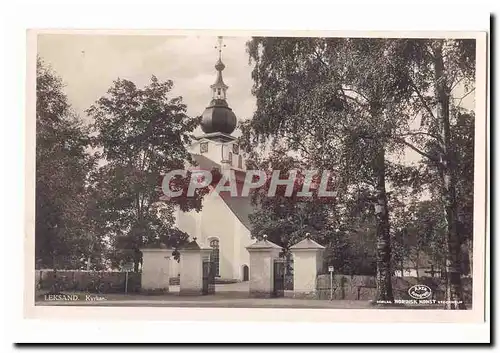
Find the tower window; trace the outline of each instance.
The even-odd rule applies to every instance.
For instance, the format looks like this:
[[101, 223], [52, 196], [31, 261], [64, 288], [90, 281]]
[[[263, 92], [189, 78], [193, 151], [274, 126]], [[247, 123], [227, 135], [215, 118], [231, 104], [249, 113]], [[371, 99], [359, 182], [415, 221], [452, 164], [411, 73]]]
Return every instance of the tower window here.
[[238, 158], [238, 168], [243, 169], [243, 159], [241, 155], [239, 155]]
[[219, 88], [218, 87], [217, 92], [218, 96], [221, 96], [221, 89]]
[[212, 249], [211, 255], [210, 256], [210, 260], [214, 263], [215, 269], [215, 276], [220, 276], [220, 272], [219, 271], [220, 267], [219, 246], [219, 240], [217, 239], [212, 239], [210, 242], [210, 246]]
[[233, 153], [236, 155], [240, 154], [239, 153], [239, 145], [237, 144], [233, 144]]
[[208, 151], [208, 142], [202, 142], [204, 143], [200, 143], [200, 153], [207, 153]]

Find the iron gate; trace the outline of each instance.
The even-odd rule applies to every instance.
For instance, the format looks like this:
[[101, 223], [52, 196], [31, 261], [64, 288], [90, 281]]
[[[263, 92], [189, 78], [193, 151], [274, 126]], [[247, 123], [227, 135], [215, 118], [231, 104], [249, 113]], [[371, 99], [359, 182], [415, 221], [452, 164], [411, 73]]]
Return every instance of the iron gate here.
[[273, 267], [273, 282], [274, 284], [273, 289], [273, 293], [274, 297], [283, 297], [284, 295], [285, 279], [285, 262], [282, 260], [274, 260]]
[[210, 261], [205, 260], [207, 261], [203, 261], [203, 274], [202, 293], [203, 295], [214, 294], [215, 294], [215, 263]]

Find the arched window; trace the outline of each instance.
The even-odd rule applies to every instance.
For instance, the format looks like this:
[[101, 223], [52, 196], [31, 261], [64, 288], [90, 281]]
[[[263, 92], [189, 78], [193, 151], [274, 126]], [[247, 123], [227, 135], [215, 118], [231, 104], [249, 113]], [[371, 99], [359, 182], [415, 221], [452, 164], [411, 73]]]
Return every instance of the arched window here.
[[240, 154], [238, 157], [238, 168], [242, 169], [243, 167], [243, 162], [242, 157]]
[[211, 240], [210, 241], [210, 247], [212, 248], [211, 259], [215, 266], [215, 276], [219, 276], [219, 269], [220, 265], [219, 254], [219, 240], [217, 239], [213, 239]]

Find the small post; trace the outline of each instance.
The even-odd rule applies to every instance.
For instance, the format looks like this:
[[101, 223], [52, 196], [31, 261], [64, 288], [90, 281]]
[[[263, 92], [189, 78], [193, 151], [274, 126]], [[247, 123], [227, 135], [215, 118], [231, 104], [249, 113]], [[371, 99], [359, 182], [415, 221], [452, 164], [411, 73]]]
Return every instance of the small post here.
[[129, 271], [127, 269], [125, 277], [125, 294], [129, 293], [128, 292], [128, 275]]
[[333, 276], [334, 268], [333, 266], [329, 266], [328, 268], [330, 275], [330, 301], [334, 300], [333, 299]]

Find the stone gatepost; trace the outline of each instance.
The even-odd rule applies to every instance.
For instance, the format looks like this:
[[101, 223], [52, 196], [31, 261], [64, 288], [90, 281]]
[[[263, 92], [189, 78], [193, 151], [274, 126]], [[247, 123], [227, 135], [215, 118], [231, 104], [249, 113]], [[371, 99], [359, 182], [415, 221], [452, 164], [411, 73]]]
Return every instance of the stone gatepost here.
[[305, 239], [290, 247], [290, 250], [293, 255], [294, 262], [293, 265], [293, 279], [294, 297], [315, 297], [316, 293], [316, 281], [318, 273], [321, 269], [323, 262], [323, 253], [325, 248], [310, 238], [309, 232], [307, 233]]
[[157, 248], [146, 248], [141, 250], [143, 259], [142, 261], [141, 282], [141, 291], [149, 293], [167, 293], [169, 290], [169, 269], [170, 259], [172, 256], [173, 249]]
[[188, 243], [185, 247], [179, 250], [180, 256], [180, 295], [202, 295], [203, 283], [203, 260], [211, 253], [212, 249], [205, 249], [201, 248], [194, 237], [192, 242]]
[[282, 249], [281, 247], [267, 240], [267, 236], [264, 236], [262, 240], [258, 240], [253, 244], [245, 248], [249, 251], [249, 293], [251, 297], [262, 297], [267, 298], [273, 296], [274, 276], [274, 272], [273, 261], [279, 258], [279, 255]]

